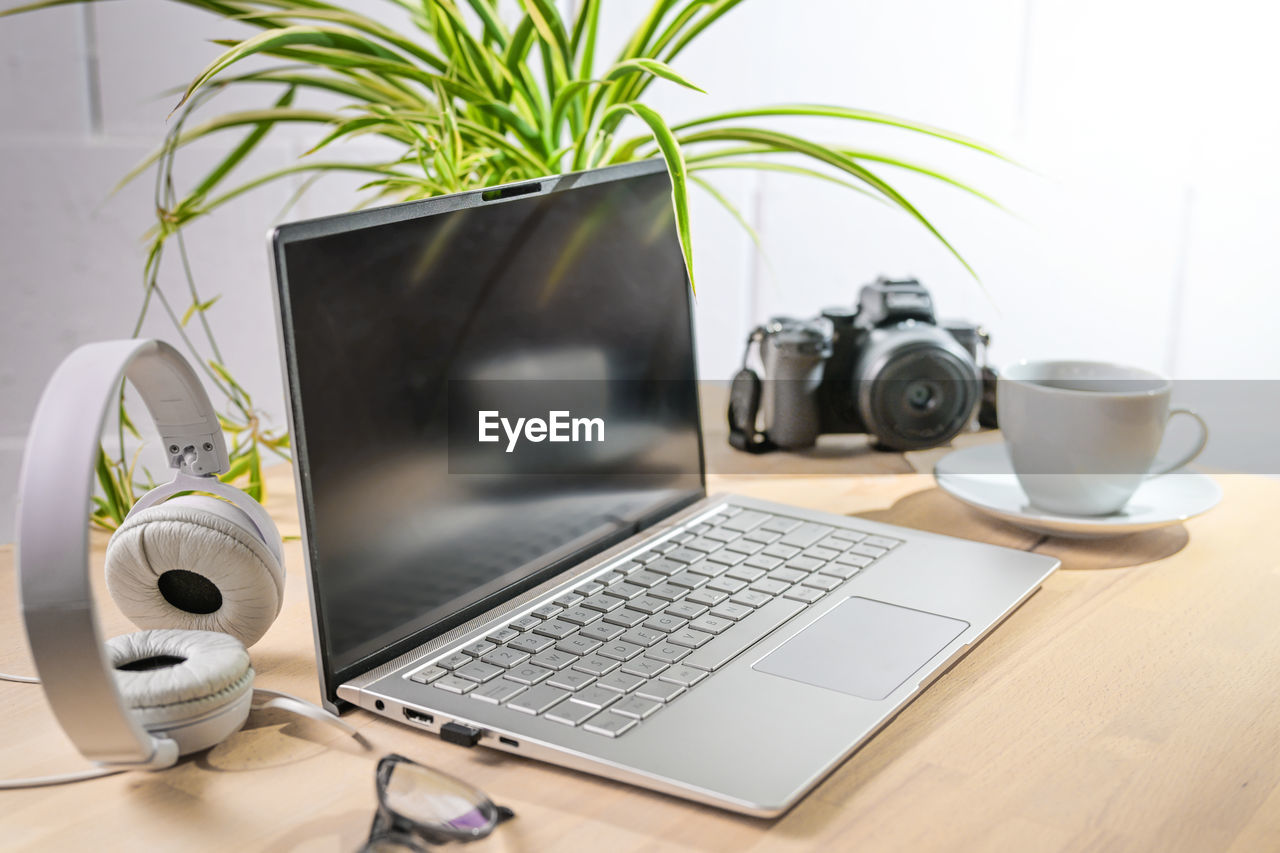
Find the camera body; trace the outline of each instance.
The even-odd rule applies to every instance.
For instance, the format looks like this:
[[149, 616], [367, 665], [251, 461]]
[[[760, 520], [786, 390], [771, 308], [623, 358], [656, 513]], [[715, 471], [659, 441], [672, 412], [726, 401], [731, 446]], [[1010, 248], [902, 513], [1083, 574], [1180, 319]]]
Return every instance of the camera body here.
[[861, 288], [857, 309], [833, 308], [812, 319], [775, 318], [758, 334], [765, 377], [762, 391], [763, 431], [769, 442], [785, 450], [811, 447], [820, 433], [867, 433], [887, 450], [911, 450], [943, 445], [970, 424], [982, 399], [982, 382], [977, 360], [983, 330], [967, 322], [938, 325], [930, 293], [917, 281], [880, 279]]

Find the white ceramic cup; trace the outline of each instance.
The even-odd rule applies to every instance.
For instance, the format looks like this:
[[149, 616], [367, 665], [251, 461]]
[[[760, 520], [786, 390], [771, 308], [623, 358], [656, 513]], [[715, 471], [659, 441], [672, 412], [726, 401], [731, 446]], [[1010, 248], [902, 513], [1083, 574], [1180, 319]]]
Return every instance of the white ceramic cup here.
[[[1033, 506], [1055, 513], [1091, 516], [1111, 514], [1121, 510], [1144, 480], [1184, 467], [1202, 451], [1208, 439], [1208, 428], [1203, 419], [1190, 409], [1170, 409], [1171, 381], [1160, 374], [1119, 364], [1083, 361], [1023, 361], [1005, 369], [997, 384], [997, 410], [1015, 474]], [[1201, 433], [1195, 447], [1175, 461], [1152, 470], [1169, 419], [1175, 414], [1185, 414], [1198, 421]]]

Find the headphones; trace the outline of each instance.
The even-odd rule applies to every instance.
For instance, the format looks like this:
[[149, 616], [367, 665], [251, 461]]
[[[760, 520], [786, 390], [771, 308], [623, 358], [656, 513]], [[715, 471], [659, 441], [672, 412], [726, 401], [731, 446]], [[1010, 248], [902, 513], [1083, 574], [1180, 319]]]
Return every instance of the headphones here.
[[[230, 466], [219, 420], [195, 371], [176, 349], [160, 341], [135, 339], [88, 344], [72, 352], [54, 372], [37, 407], [24, 457], [19, 490], [17, 566], [24, 619], [31, 652], [48, 700], [62, 728], [84, 757], [110, 767], [156, 769], [173, 765], [180, 756], [210, 748], [242, 727], [252, 706], [254, 674], [246, 648], [263, 635], [281, 610], [285, 577], [281, 538], [265, 509], [249, 496], [217, 479]], [[135, 386], [159, 431], [175, 478], [144, 495], [112, 536], [106, 554], [107, 589], [124, 614], [144, 631], [101, 641], [88, 572], [88, 518], [103, 425], [125, 377]]]

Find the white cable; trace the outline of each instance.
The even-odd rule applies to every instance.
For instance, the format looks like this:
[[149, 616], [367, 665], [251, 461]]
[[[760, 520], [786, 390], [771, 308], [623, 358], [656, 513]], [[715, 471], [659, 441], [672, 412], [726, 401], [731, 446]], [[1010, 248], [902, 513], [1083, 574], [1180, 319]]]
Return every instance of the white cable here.
[[125, 768], [98, 768], [96, 769], [60, 775], [22, 779], [0, 780], [0, 790], [28, 788], [47, 786], [71, 783], [113, 775], [123, 772]]
[[335, 727], [356, 740], [365, 749], [372, 748], [366, 739], [352, 726], [335, 715], [320, 707], [287, 693], [264, 688], [254, 688], [254, 698], [253, 709], [258, 710], [272, 708], [291, 712]]
[[15, 682], [19, 683], [38, 684], [40, 683], [39, 678], [1, 673], [0, 674], [0, 680]]

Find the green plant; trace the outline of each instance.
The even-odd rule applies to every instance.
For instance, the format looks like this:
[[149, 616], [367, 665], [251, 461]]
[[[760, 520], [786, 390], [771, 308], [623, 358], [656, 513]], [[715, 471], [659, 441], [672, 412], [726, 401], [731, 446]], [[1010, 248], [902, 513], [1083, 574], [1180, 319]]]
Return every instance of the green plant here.
[[[969, 266], [922, 213], [876, 171], [883, 165], [940, 179], [989, 202], [980, 191], [919, 164], [881, 153], [825, 144], [758, 125], [761, 119], [801, 116], [885, 125], [996, 155], [992, 150], [956, 134], [887, 115], [837, 106], [793, 104], [723, 112], [672, 125], [642, 100], [650, 85], [659, 80], [697, 90], [671, 66], [677, 56], [743, 0], [656, 0], [615, 60], [597, 60], [597, 32], [602, 0], [581, 0], [576, 16], [563, 17], [552, 0], [519, 0], [514, 27], [501, 19], [495, 0], [387, 0], [413, 24], [406, 33], [324, 0], [176, 0], [262, 30], [249, 38], [217, 41], [227, 49], [184, 90], [162, 147], [125, 178], [126, 182], [155, 167], [157, 222], [150, 232], [139, 327], [153, 302], [158, 302], [229, 404], [223, 426], [236, 438], [229, 480], [244, 478], [261, 494], [261, 458], [267, 450], [288, 458], [288, 435], [264, 429], [251, 400], [225, 368], [206, 314], [217, 300], [201, 298], [186, 255], [183, 227], [243, 194], [273, 181], [306, 175], [301, 192], [316, 178], [335, 171], [367, 174], [365, 203], [401, 201], [661, 155], [670, 173], [678, 234], [692, 275], [688, 184], [697, 183], [750, 229], [748, 223], [702, 174], [723, 169], [770, 170], [835, 182], [898, 208], [921, 224], [969, 270]], [[273, 128], [286, 123], [318, 125], [317, 142], [296, 165], [233, 183], [230, 176]], [[104, 453], [99, 472], [104, 492], [94, 519], [109, 528], [134, 501], [135, 467], [125, 457], [123, 431], [131, 428], [123, 408], [118, 455]], [[178, 192], [172, 175], [176, 153], [195, 140], [238, 128], [244, 134], [220, 163], [193, 187]], [[191, 117], [224, 88], [266, 86], [278, 91], [270, 107], [224, 113], [194, 124]], [[375, 163], [328, 157], [340, 140], [371, 135], [392, 143], [395, 155]], [[160, 283], [161, 262], [170, 243], [176, 247], [188, 307], [181, 317]], [[300, 93], [323, 93], [337, 105], [317, 108], [294, 104]], [[91, 0], [43, 0], [2, 13], [15, 13]], [[197, 317], [205, 353], [186, 330]], [[244, 67], [251, 56], [277, 60], [267, 67]]]

